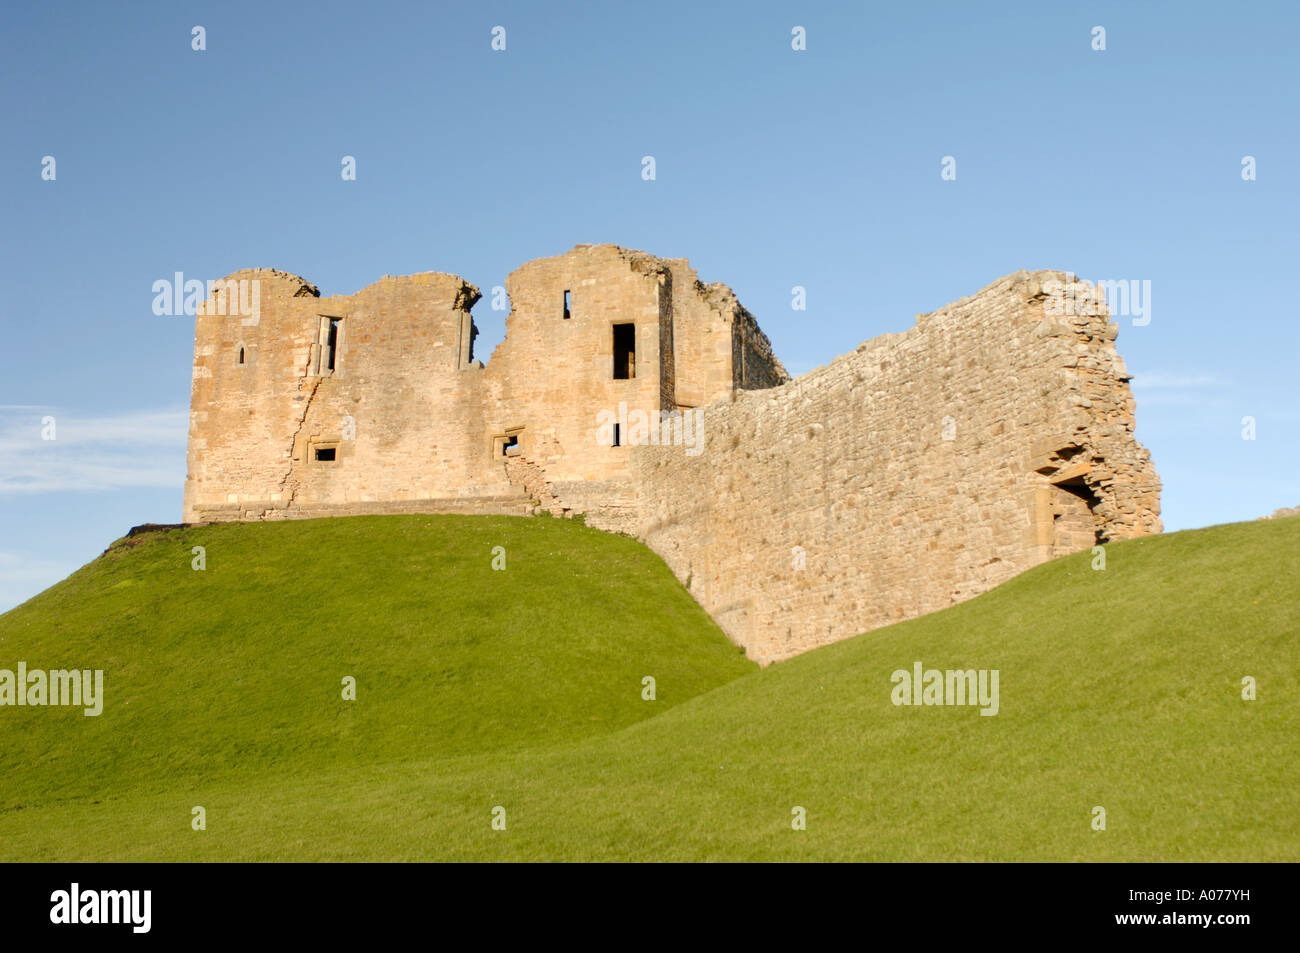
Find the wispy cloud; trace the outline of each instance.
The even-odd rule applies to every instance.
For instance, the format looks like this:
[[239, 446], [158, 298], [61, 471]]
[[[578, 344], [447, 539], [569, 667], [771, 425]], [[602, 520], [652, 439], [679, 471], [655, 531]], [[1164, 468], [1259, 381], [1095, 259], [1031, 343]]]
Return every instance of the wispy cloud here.
[[1152, 390], [1183, 390], [1196, 389], [1201, 390], [1217, 386], [1222, 382], [1210, 375], [1195, 375], [1153, 372], [1147, 373], [1135, 374], [1131, 382], [1131, 387]]
[[[132, 487], [177, 487], [184, 482], [188, 413], [182, 409], [144, 411], [112, 416], [93, 417], [47, 408], [5, 408], [0, 409], [0, 495], [104, 491]], [[53, 419], [53, 439], [48, 439], [47, 417]]]
[[1155, 371], [1134, 374], [1131, 384], [1142, 408], [1160, 405], [1187, 407], [1214, 408], [1222, 406], [1224, 402], [1222, 394], [1223, 387], [1227, 382], [1213, 375], [1200, 373], [1175, 373]]
[[1220, 409], [1228, 405], [1224, 398], [1188, 391], [1174, 391], [1157, 391], [1153, 393], [1138, 392], [1137, 396], [1140, 408], [1148, 408], [1156, 406], [1195, 407], [1205, 410]]

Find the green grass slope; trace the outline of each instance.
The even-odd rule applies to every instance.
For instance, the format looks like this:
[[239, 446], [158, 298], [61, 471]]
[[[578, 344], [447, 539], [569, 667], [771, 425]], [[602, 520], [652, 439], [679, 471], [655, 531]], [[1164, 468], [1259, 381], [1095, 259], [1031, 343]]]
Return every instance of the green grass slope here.
[[[0, 665], [105, 667], [106, 711], [96, 720], [65, 710], [0, 709], [0, 858], [76, 860], [477, 859], [1300, 860], [1300, 518], [1233, 525], [1109, 545], [1105, 571], [1091, 570], [1089, 553], [1047, 563], [970, 602], [756, 671], [725, 642], [656, 559], [633, 542], [560, 521], [392, 517], [178, 531], [99, 561], [0, 620]], [[984, 718], [977, 707], [893, 706], [890, 674], [921, 660], [926, 667], [999, 670], [1000, 713]], [[208, 573], [189, 570], [189, 546], [208, 546]], [[339, 700], [341, 674], [358, 676], [358, 701]], [[490, 571], [490, 546], [507, 546], [507, 572]], [[641, 676], [657, 678], [658, 700], [640, 700]], [[191, 830], [191, 806], [207, 809], [208, 830]], [[1242, 700], [1242, 677], [1256, 679], [1258, 698]], [[1092, 829], [1094, 807], [1106, 808], [1106, 830]], [[793, 808], [806, 811], [807, 830], [792, 830]], [[495, 806], [505, 808], [506, 830], [491, 827]]]
[[[0, 618], [0, 667], [104, 669], [105, 712], [94, 718], [68, 708], [0, 707], [0, 816], [13, 821], [16, 808], [113, 796], [266, 771], [351, 770], [361, 764], [500, 752], [614, 731], [754, 669], [652, 554], [631, 540], [551, 518], [380, 517], [218, 526], [148, 534], [124, 541], [62, 583]], [[654, 707], [641, 699], [641, 678], [653, 672], [662, 680]], [[345, 676], [356, 679], [356, 702], [342, 699]], [[192, 569], [196, 545], [204, 547], [205, 570]], [[504, 570], [492, 569], [496, 547], [503, 548]]]

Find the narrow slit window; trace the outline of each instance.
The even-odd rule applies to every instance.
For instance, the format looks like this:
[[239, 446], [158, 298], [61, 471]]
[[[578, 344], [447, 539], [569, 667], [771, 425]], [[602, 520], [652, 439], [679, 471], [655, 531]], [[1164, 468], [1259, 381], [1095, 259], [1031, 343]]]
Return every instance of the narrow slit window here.
[[635, 324], [615, 324], [613, 328], [613, 379], [631, 379], [635, 377]]
[[613, 429], [612, 446], [616, 447], [621, 446], [621, 441], [620, 424], [614, 422]]
[[338, 337], [339, 319], [331, 318], [329, 322], [325, 352], [325, 362], [326, 368], [330, 371], [335, 370], [336, 364], [336, 357]]
[[571, 318], [571, 290], [565, 290], [563, 294], [563, 318], [567, 320]]
[[238, 354], [238, 365], [245, 365], [245, 349], [241, 347]]

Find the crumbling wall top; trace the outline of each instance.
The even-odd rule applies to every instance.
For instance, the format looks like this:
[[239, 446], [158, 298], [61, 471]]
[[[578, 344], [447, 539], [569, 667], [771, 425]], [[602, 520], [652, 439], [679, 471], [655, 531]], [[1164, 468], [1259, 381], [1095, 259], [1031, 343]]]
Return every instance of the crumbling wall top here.
[[265, 268], [257, 267], [241, 269], [221, 279], [222, 282], [245, 279], [255, 279], [261, 281], [281, 282], [294, 286], [291, 296], [300, 297], [320, 297], [319, 288], [300, 276], [273, 268]]

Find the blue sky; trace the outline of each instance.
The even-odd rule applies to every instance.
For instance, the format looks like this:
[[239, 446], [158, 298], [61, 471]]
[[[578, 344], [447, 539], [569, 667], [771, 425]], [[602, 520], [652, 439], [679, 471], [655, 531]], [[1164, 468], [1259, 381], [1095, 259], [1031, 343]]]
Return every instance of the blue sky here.
[[[1021, 268], [1069, 269], [1084, 278], [1151, 281], [1151, 323], [1122, 320], [1118, 346], [1135, 378], [1139, 434], [1162, 476], [1167, 530], [1253, 518], [1300, 502], [1296, 294], [1300, 107], [1297, 4], [1148, 3], [988, 4], [682, 3], [260, 3], [6, 4], [0, 14], [0, 276], [0, 611], [20, 602], [85, 563], [134, 524], [180, 520], [194, 319], [152, 314], [153, 282], [178, 272], [204, 280], [256, 265], [300, 273], [327, 294], [353, 292], [385, 275], [434, 270], [458, 273], [487, 291], [521, 263], [587, 242], [611, 242], [693, 262], [704, 281], [726, 281], [756, 316], [795, 375]], [[504, 333], [504, 313], [476, 306], [483, 360]], [[792, 286], [807, 288], [807, 311], [791, 310]], [[342, 156], [356, 157], [356, 181], [340, 178]], [[791, 50], [792, 27], [806, 28], [807, 50]], [[655, 156], [656, 181], [641, 179], [642, 156]], [[191, 50], [193, 26], [206, 28], [206, 51]], [[941, 159], [956, 157], [956, 180], [941, 180]], [[506, 27], [506, 51], [489, 48], [496, 25]], [[1242, 181], [1245, 155], [1256, 157], [1257, 180]], [[1106, 28], [1106, 51], [1093, 51], [1091, 29]], [[42, 180], [42, 157], [55, 157], [56, 179]], [[56, 440], [40, 439], [45, 416], [55, 417]], [[1256, 439], [1242, 440], [1244, 416], [1255, 418]]]

